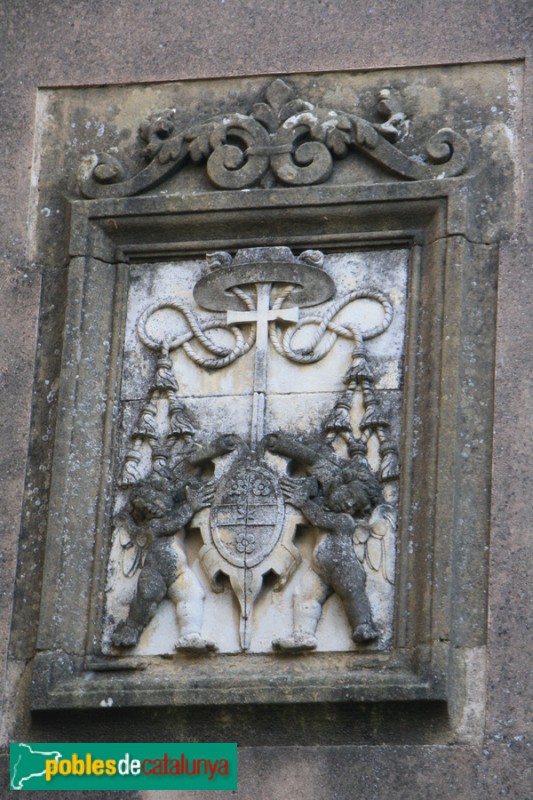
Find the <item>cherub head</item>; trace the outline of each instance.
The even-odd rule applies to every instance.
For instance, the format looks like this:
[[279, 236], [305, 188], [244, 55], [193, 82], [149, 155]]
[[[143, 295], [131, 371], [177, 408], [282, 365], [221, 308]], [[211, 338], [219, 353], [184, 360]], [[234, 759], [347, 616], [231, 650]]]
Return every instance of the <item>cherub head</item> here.
[[149, 479], [142, 482], [135, 487], [131, 492], [129, 500], [132, 514], [135, 520], [139, 523], [147, 522], [152, 519], [161, 518], [171, 513], [174, 503], [173, 493], [171, 489], [169, 481], [161, 476], [154, 473]]
[[367, 517], [381, 500], [381, 490], [378, 482], [370, 470], [366, 471], [357, 470], [350, 466], [345, 468], [334, 478], [329, 487], [326, 496], [326, 504], [328, 508], [335, 512], [347, 513], [355, 517]]

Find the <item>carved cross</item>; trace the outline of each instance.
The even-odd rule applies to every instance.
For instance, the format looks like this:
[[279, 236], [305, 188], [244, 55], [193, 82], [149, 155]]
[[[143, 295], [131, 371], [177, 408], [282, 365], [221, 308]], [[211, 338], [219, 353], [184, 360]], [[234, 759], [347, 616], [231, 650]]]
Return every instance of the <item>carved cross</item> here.
[[268, 339], [268, 328], [270, 322], [279, 319], [288, 321], [297, 322], [299, 317], [299, 311], [297, 307], [282, 309], [271, 309], [270, 305], [271, 295], [271, 283], [256, 282], [256, 309], [249, 311], [227, 311], [227, 321], [228, 325], [241, 324], [249, 324], [255, 322], [257, 327], [254, 376], [253, 393], [252, 426], [252, 447], [255, 447], [264, 435], [265, 407], [265, 395], [267, 387]]

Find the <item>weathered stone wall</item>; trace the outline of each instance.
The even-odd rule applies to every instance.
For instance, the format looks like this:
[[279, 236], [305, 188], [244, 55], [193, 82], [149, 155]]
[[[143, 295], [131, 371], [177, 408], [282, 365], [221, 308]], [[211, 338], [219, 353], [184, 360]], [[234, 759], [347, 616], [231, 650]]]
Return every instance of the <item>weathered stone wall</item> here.
[[[450, 3], [387, 2], [374, 6], [357, 2], [277, 1], [261, 5], [238, 0], [146, 3], [139, 0], [121, 3], [14, 0], [0, 8], [3, 128], [0, 253], [2, 284], [0, 324], [3, 359], [1, 436], [3, 465], [0, 624], [0, 656], [6, 689], [2, 721], [2, 748], [10, 741], [146, 741], [224, 738], [241, 742], [239, 797], [256, 800], [288, 797], [301, 798], [465, 798], [528, 797], [531, 790], [531, 706], [530, 661], [531, 561], [528, 465], [531, 460], [531, 305], [533, 290], [529, 277], [531, 236], [531, 39], [533, 19], [528, 2]], [[42, 542], [45, 534], [47, 494], [61, 342], [42, 353], [38, 328], [61, 331], [63, 307], [40, 305], [54, 294], [49, 287], [63, 282], [67, 259], [46, 261], [46, 253], [57, 253], [55, 246], [35, 246], [36, 216], [44, 211], [35, 205], [35, 179], [41, 174], [35, 120], [41, 119], [38, 88], [161, 82], [202, 78], [456, 64], [510, 61], [523, 84], [514, 190], [519, 217], [506, 213], [510, 225], [498, 252], [498, 312], [488, 601], [486, 690], [458, 700], [464, 718], [448, 727], [446, 708], [399, 704], [390, 717], [369, 706], [322, 705], [299, 715], [276, 706], [227, 710], [191, 709], [136, 714], [135, 709], [30, 715], [29, 690], [39, 608]], [[19, 567], [17, 628], [11, 629], [18, 561]], [[476, 674], [486, 652], [477, 663], [473, 654], [464, 669]], [[49, 237], [60, 239], [63, 231], [49, 226]], [[2, 780], [6, 781], [8, 758], [2, 755]]]

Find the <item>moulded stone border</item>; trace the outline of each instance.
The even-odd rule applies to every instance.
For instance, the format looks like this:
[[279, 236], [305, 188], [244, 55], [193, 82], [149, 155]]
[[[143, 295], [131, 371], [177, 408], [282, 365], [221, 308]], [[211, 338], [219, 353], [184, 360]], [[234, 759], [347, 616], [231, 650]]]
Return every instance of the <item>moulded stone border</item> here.
[[[242, 703], [279, 703], [416, 700], [450, 700], [462, 682], [449, 648], [481, 646], [485, 635], [486, 538], [489, 512], [486, 488], [490, 477], [490, 447], [485, 448], [474, 466], [458, 456], [460, 442], [474, 430], [490, 441], [494, 321], [494, 294], [481, 289], [493, 285], [495, 246], [471, 244], [465, 237], [473, 179], [468, 177], [404, 184], [277, 189], [72, 201], [69, 286], [38, 646], [34, 667], [33, 709], [98, 707], [108, 697], [117, 706], [153, 706]], [[401, 500], [393, 647], [389, 653], [310, 654], [306, 656], [247, 656], [238, 664], [233, 656], [216, 655], [200, 660], [185, 656], [132, 658], [102, 655], [99, 648], [103, 590], [111, 526], [112, 477], [116, 469], [115, 435], [119, 419], [120, 359], [128, 281], [128, 265], [250, 246], [286, 245], [296, 250], [317, 247], [325, 251], [388, 246], [392, 243], [411, 248], [404, 386]], [[463, 397], [460, 384], [467, 372], [476, 379], [487, 407]], [[483, 303], [483, 337], [467, 312]]]

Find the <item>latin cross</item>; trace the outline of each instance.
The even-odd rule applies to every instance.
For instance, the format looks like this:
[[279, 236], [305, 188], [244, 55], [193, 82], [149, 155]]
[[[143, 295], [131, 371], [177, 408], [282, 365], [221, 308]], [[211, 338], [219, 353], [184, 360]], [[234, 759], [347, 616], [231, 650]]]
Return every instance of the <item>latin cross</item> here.
[[271, 283], [256, 282], [256, 308], [249, 311], [227, 311], [227, 323], [231, 325], [256, 323], [256, 342], [253, 393], [252, 432], [252, 447], [255, 447], [264, 435], [265, 397], [267, 386], [268, 351], [268, 328], [270, 322], [278, 319], [297, 322], [299, 317], [299, 312], [297, 307], [282, 309], [271, 309], [270, 305], [271, 297]]

